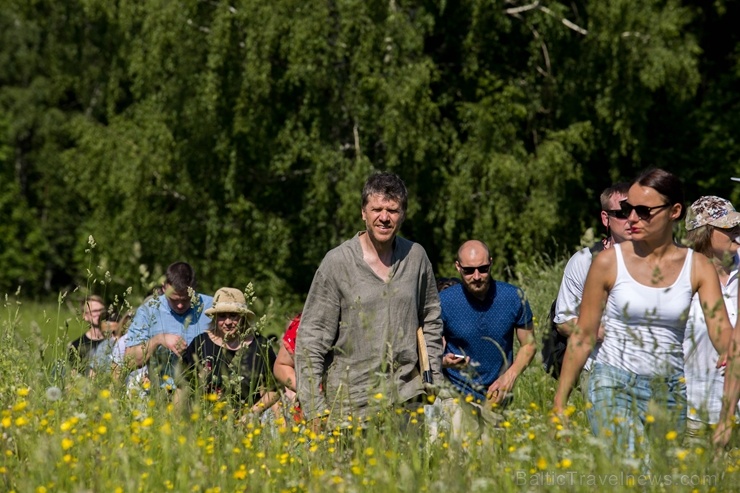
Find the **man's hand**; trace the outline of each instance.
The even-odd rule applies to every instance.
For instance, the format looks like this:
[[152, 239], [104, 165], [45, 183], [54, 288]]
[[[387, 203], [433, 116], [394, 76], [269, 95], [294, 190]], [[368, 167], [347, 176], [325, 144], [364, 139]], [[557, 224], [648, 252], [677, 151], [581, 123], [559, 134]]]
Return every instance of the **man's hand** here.
[[451, 353], [447, 353], [443, 355], [442, 362], [442, 368], [463, 368], [469, 364], [470, 358], [468, 357], [456, 357]]
[[187, 345], [184, 339], [180, 335], [163, 333], [162, 334], [158, 334], [153, 337], [151, 342], [157, 346], [164, 346], [179, 357], [181, 357], [182, 353], [187, 349]]
[[488, 404], [500, 404], [512, 390], [516, 379], [512, 372], [508, 371], [490, 385], [487, 391]]

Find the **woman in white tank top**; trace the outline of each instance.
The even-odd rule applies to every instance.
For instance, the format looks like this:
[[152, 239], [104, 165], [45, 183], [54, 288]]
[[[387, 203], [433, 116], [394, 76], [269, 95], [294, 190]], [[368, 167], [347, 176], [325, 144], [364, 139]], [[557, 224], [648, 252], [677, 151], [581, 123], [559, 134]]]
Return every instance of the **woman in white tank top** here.
[[[683, 374], [683, 343], [686, 319], [693, 294], [698, 293], [709, 329], [709, 336], [720, 354], [725, 354], [733, 329], [728, 320], [716, 271], [706, 257], [676, 244], [673, 237], [673, 225], [685, 216], [681, 181], [674, 175], [659, 168], [645, 171], [634, 182], [621, 206], [627, 217], [633, 239], [595, 256], [587, 277], [577, 330], [569, 340], [554, 404], [555, 411], [562, 413], [578, 376], [592, 349], [602, 315], [606, 309], [605, 338], [589, 380], [588, 395], [592, 405], [588, 410], [589, 422], [596, 436], [614, 436], [618, 445], [633, 454], [644, 436], [648, 422], [651, 435], [662, 438], [668, 430], [682, 431], [686, 418], [686, 389]], [[662, 412], [649, 418], [648, 404], [660, 404]]]

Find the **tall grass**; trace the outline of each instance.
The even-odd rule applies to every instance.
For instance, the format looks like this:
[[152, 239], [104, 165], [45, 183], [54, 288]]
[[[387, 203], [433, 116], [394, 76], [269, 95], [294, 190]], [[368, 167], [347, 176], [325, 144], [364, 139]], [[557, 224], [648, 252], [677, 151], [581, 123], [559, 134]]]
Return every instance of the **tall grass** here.
[[[443, 432], [433, 441], [428, 440], [423, 407], [406, 416], [387, 409], [368, 423], [351, 423], [347, 429], [327, 430], [317, 436], [301, 424], [283, 420], [240, 422], [231, 406], [214, 395], [200, 395], [187, 411], [176, 409], [165, 396], [156, 393], [149, 396], [130, 395], [107, 374], [90, 379], [66, 373], [62, 380], [55, 362], [64, 355], [66, 343], [81, 332], [78, 313], [61, 298], [55, 306], [20, 302], [9, 296], [3, 307], [0, 332], [3, 353], [0, 363], [0, 491], [34, 492], [57, 491], [177, 491], [190, 492], [273, 491], [483, 492], [488, 491], [591, 491], [597, 489], [652, 491], [734, 491], [739, 478], [740, 454], [732, 452], [715, 456], [707, 439], [684, 443], [669, 429], [651, 443], [650, 457], [627, 457], [607, 440], [595, 439], [587, 426], [583, 401], [575, 390], [568, 423], [560, 423], [549, 414], [556, 382], [543, 372], [537, 359], [517, 382], [515, 400], [505, 414], [506, 422], [483, 439], [472, 435], [456, 442]], [[550, 265], [544, 260], [522, 266], [514, 282], [523, 288], [533, 308], [539, 333], [543, 330], [548, 308], [556, 294], [563, 262]], [[264, 312], [276, 321], [287, 316], [267, 303]]]

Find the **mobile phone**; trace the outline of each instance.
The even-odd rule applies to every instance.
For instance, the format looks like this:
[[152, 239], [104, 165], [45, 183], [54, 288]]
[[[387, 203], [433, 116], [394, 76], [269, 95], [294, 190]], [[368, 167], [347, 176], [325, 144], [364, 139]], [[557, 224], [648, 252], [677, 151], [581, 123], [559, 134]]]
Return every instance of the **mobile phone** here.
[[452, 353], [452, 356], [455, 358], [459, 358], [466, 359], [467, 357], [467, 356], [459, 354]]

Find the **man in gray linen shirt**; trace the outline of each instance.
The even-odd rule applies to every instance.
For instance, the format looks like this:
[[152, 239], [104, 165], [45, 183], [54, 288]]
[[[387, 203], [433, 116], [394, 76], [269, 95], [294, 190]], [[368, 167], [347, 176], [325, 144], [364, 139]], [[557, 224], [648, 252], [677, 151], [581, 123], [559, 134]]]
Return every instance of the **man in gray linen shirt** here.
[[419, 370], [416, 331], [422, 326], [434, 380], [441, 383], [442, 328], [440, 304], [431, 263], [420, 245], [396, 236], [405, 217], [407, 192], [403, 181], [393, 173], [376, 173], [366, 181], [362, 194], [362, 217], [367, 229], [326, 254], [315, 275], [305, 304], [296, 342], [295, 360], [297, 377], [297, 393], [305, 416], [317, 429], [318, 419], [327, 415], [334, 424], [351, 416], [362, 419], [378, 409], [375, 404], [403, 405], [421, 399], [426, 393]]

